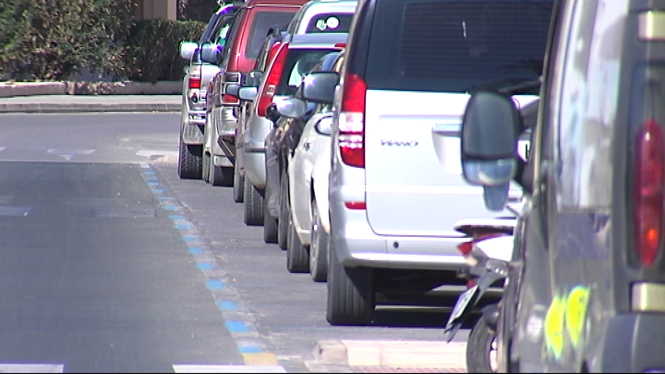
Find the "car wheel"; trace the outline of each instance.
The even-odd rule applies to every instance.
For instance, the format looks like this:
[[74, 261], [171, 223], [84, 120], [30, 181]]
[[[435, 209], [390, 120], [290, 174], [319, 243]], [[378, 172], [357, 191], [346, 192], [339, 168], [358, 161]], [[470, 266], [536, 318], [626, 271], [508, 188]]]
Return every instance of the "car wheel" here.
[[311, 243], [309, 253], [309, 271], [312, 278], [315, 282], [325, 282], [327, 278], [329, 236], [322, 227], [318, 212], [318, 208], [316, 204], [316, 200], [312, 200], [312, 211]]
[[207, 153], [203, 152], [202, 159], [202, 174], [201, 179], [207, 183], [209, 183], [210, 179], [210, 155]]
[[340, 263], [336, 255], [334, 245], [329, 248], [327, 288], [327, 304], [326, 319], [332, 325], [367, 325], [371, 323], [373, 317], [375, 305], [372, 268], [359, 267], [355, 268], [345, 267]]
[[259, 226], [263, 224], [264, 198], [255, 188], [252, 183], [245, 183], [244, 188], [244, 223], [250, 226]]
[[277, 243], [278, 233], [278, 226], [277, 219], [271, 216], [267, 208], [264, 205], [264, 211], [263, 232], [264, 242], [270, 244]]
[[209, 183], [214, 186], [221, 186], [230, 187], [233, 185], [233, 181], [234, 173], [233, 168], [229, 167], [219, 166], [214, 165], [211, 157], [209, 167]]
[[280, 180], [280, 198], [278, 222], [278, 245], [281, 249], [286, 250], [287, 248], [287, 244], [288, 234], [290, 229], [289, 224], [289, 216], [288, 203], [289, 205], [288, 196], [288, 181], [286, 173], [282, 172]]
[[245, 178], [241, 176], [237, 169], [237, 161], [233, 169], [234, 180], [233, 181], [233, 198], [234, 202], [239, 203], [243, 203], [244, 199], [244, 190]]
[[469, 334], [466, 351], [466, 364], [469, 372], [478, 373], [497, 373], [496, 356], [496, 334], [481, 315]]
[[309, 257], [308, 248], [302, 244], [300, 239], [297, 233], [295, 225], [293, 223], [291, 214], [289, 214], [289, 220], [290, 218], [289, 227], [290, 227], [289, 234], [287, 238], [287, 251], [286, 255], [287, 263], [287, 270], [291, 273], [305, 273], [309, 271]]
[[202, 175], [202, 145], [187, 145], [180, 137], [179, 147], [178, 170], [178, 174], [181, 179], [201, 179]]

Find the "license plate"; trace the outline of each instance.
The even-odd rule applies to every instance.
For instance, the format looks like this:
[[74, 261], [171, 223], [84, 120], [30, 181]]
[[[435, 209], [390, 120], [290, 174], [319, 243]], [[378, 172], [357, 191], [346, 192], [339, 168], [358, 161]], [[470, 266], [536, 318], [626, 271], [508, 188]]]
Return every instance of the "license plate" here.
[[454, 321], [463, 315], [469, 307], [469, 305], [474, 299], [474, 297], [477, 293], [479, 289], [477, 285], [467, 290], [460, 295], [452, 312], [449, 319], [449, 325]]

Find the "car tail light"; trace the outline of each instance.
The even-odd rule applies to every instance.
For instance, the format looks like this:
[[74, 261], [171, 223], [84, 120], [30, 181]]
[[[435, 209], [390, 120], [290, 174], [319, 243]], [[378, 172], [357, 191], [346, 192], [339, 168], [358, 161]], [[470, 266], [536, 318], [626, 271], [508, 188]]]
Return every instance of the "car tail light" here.
[[281, 42], [275, 42], [275, 44], [273, 45], [268, 53], [267, 57], [267, 61], [270, 62], [272, 61], [279, 50], [280, 50]]
[[188, 84], [188, 89], [200, 89], [201, 87], [201, 72], [200, 67], [194, 67], [189, 71]]
[[288, 43], [280, 44], [279, 49], [276, 53], [274, 59], [269, 66], [267, 76], [260, 92], [257, 107], [257, 114], [260, 116], [265, 117], [267, 107], [271, 104], [277, 88], [286, 60], [288, 49]]
[[362, 201], [347, 201], [349, 202], [345, 202], [346, 209], [347, 208], [353, 210], [365, 210], [366, 208], [366, 202]]
[[239, 99], [236, 97], [231, 95], [225, 94], [223, 95], [222, 96], [222, 101], [225, 105], [238, 104], [239, 104]]
[[366, 96], [367, 89], [366, 84], [359, 76], [350, 73], [345, 76], [342, 96], [341, 109], [339, 117], [339, 148], [342, 161], [349, 166], [364, 168], [365, 164], [364, 135], [364, 128]]
[[342, 48], [342, 49], [346, 48], [346, 43], [338, 43], [334, 44], [334, 47], [337, 48]]
[[634, 169], [634, 200], [633, 211], [635, 248], [641, 264], [646, 267], [652, 266], [655, 262], [661, 247], [663, 220], [663, 200], [664, 192], [663, 179], [665, 174], [664, 167], [663, 135], [659, 124], [650, 119], [646, 121], [639, 133], [636, 142], [636, 153]]

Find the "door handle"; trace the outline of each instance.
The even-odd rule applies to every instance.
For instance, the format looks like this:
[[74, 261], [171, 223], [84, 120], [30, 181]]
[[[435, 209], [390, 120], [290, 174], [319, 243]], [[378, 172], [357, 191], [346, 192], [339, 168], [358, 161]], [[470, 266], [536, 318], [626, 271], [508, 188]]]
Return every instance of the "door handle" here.
[[303, 145], [303, 146], [305, 150], [309, 150], [311, 146], [311, 143], [309, 142], [305, 142]]

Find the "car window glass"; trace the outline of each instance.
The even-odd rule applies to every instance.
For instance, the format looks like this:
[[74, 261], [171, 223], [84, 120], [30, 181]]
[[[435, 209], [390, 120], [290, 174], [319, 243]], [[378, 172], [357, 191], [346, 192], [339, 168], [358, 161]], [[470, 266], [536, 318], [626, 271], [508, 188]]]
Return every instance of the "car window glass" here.
[[280, 30], [284, 30], [293, 17], [296, 12], [280, 12], [262, 11], [256, 13], [254, 17], [250, 31], [250, 39], [245, 50], [245, 57], [251, 59], [256, 59], [258, 56], [267, 34], [270, 28], [279, 28]]
[[293, 95], [296, 91], [301, 82], [302, 78], [311, 71], [314, 66], [319, 62], [322, 57], [328, 53], [335, 51], [335, 49], [294, 49], [289, 50], [280, 79], [280, 83], [276, 90], [276, 95]]
[[579, 2], [575, 4], [561, 80], [561, 90], [559, 96], [560, 107], [558, 111], [557, 125], [558, 185], [557, 196], [558, 202], [562, 207], [576, 208], [609, 207], [612, 199], [611, 141], [619, 103], [620, 65], [622, 58], [621, 43], [617, 43], [622, 37], [624, 32], [622, 19], [628, 11], [625, 3], [608, 0], [599, 0], [592, 2]]
[[[554, 0], [514, 0], [498, 1], [490, 0], [468, 1], [400, 0], [382, 0], [377, 8], [373, 21], [366, 74], [366, 83], [370, 89], [425, 91], [468, 92], [482, 88], [500, 88], [538, 79], [541, 73], [551, 14]], [[539, 89], [532, 89], [523, 93], [537, 94]]]
[[225, 67], [230, 58], [230, 52], [232, 47], [235, 43], [238, 34], [241, 28], [243, 19], [247, 14], [247, 10], [248, 9], [244, 8], [239, 10], [237, 14], [235, 15], [228, 31], [224, 48], [221, 57], [220, 65]]
[[312, 18], [309, 22], [306, 29], [306, 33], [348, 33], [349, 31], [353, 14], [324, 13], [326, 14], [319, 14]]

